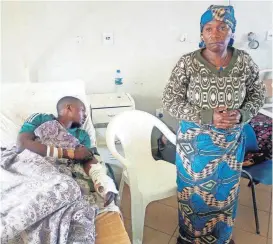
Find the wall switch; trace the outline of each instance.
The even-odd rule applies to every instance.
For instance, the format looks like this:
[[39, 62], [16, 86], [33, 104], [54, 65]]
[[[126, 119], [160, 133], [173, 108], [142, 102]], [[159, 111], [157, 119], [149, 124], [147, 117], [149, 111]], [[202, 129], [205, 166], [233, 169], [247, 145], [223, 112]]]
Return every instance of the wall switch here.
[[103, 33], [102, 36], [103, 40], [103, 44], [106, 45], [113, 45], [114, 43], [114, 38], [113, 33]]
[[271, 41], [273, 38], [273, 30], [268, 30], [266, 34], [266, 40]]
[[180, 38], [180, 42], [186, 42], [188, 38], [188, 34], [187, 33], [183, 33], [185, 34], [182, 34]]
[[83, 37], [81, 36], [77, 36], [76, 35], [75, 40], [77, 44], [82, 44], [83, 42]]

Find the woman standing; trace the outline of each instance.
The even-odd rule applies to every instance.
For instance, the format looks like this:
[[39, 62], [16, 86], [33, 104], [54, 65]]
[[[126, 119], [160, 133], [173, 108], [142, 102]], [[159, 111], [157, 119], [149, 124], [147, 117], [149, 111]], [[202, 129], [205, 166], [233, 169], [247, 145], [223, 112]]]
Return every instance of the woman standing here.
[[248, 54], [244, 51], [233, 48], [233, 35], [235, 31], [236, 23], [233, 6], [217, 6], [213, 5], [201, 16], [201, 36], [200, 49], [182, 56], [174, 68], [163, 95], [164, 108], [174, 117], [181, 120], [177, 136], [177, 151], [176, 155], [180, 235], [177, 243], [235, 243], [230, 239], [236, 215], [239, 189], [239, 183], [244, 155], [244, 139], [242, 133], [243, 125], [256, 115], [264, 103], [265, 93], [265, 88], [259, 77], [259, 69]]

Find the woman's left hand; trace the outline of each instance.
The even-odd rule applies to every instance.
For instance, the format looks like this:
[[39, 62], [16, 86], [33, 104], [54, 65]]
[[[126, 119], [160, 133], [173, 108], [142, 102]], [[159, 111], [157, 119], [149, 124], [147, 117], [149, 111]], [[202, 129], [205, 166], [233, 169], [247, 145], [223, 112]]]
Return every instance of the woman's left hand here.
[[237, 110], [231, 110], [227, 111], [223, 111], [222, 118], [222, 119], [216, 126], [216, 128], [225, 129], [233, 128], [235, 124], [238, 124], [240, 122], [241, 116], [240, 112]]

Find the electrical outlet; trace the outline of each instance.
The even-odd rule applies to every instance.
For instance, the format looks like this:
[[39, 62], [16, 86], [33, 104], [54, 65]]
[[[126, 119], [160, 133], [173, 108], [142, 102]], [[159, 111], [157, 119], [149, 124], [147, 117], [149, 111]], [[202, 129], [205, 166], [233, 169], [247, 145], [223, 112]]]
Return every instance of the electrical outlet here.
[[163, 108], [160, 108], [156, 109], [156, 117], [161, 118], [163, 117]]
[[103, 44], [106, 45], [113, 45], [114, 43], [114, 37], [113, 33], [103, 33], [102, 36], [103, 40]]

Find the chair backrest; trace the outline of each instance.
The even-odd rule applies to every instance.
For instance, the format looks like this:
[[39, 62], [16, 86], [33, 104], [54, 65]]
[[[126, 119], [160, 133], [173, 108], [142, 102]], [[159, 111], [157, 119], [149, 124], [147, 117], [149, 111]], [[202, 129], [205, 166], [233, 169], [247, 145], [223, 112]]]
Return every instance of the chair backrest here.
[[[110, 151], [125, 167], [129, 167], [131, 164], [136, 162], [138, 165], [143, 164], [148, 161], [156, 163], [152, 156], [151, 147], [151, 137], [153, 128], [156, 127], [174, 144], [176, 143], [176, 136], [164, 123], [154, 116], [146, 112], [137, 110], [133, 110], [131, 111], [126, 111], [118, 115], [112, 119], [108, 125], [106, 133], [106, 139], [107, 145]], [[117, 151], [115, 147], [115, 139], [118, 138], [122, 145], [125, 156], [125, 158], [120, 155]]]
[[90, 116], [90, 107], [87, 101], [84, 82], [80, 80], [74, 80], [76, 81], [35, 83], [19, 83], [1, 84], [1, 108], [0, 112], [1, 126], [0, 124], [1, 139], [0, 137], [2, 147], [13, 145], [16, 141], [17, 136], [20, 128], [26, 119], [33, 113], [47, 113], [56, 114], [56, 104], [59, 99], [65, 96], [74, 96], [79, 98], [85, 103], [87, 111], [87, 119], [83, 127], [88, 133], [91, 139], [91, 145], [94, 146], [96, 145], [95, 131]]

